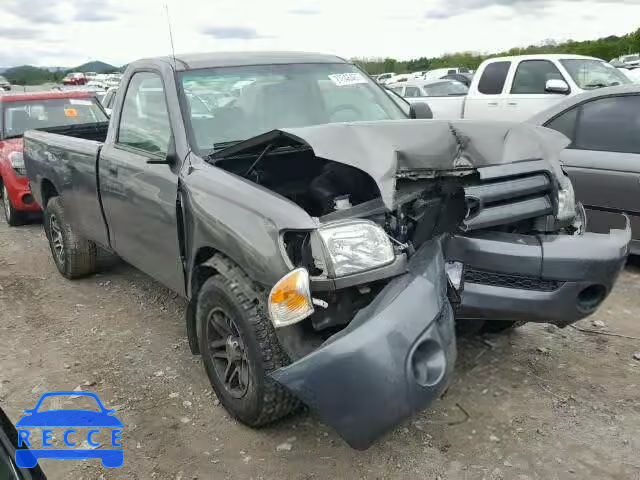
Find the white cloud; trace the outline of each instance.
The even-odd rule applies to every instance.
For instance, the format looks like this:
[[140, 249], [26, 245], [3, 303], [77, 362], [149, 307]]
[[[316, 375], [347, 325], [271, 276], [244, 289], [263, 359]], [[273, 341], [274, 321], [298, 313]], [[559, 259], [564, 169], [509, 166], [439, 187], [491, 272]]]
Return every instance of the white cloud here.
[[[208, 0], [165, 0], [169, 7], [177, 52], [237, 50], [302, 50], [334, 53], [343, 56], [391, 57], [405, 59], [457, 51], [495, 51], [537, 43], [545, 39], [587, 39], [631, 32], [639, 27], [640, 2], [633, 0], [618, 0], [613, 9], [612, 0], [407, 0], [403, 2], [372, 2], [368, 0], [281, 0], [274, 2], [247, 0], [236, 2], [212, 2]], [[4, 0], [0, 4], [0, 17], [4, 18], [0, 36], [0, 66], [23, 61], [43, 65], [74, 66], [94, 58], [120, 65], [141, 57], [167, 54], [171, 51], [163, 0], [111, 0], [107, 2], [91, 0]]]

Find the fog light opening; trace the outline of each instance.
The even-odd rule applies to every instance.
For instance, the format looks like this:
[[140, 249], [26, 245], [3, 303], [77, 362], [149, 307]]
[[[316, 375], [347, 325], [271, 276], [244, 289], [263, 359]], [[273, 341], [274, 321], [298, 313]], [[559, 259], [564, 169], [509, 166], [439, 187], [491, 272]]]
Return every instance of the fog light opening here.
[[604, 299], [606, 295], [606, 288], [602, 285], [591, 285], [580, 292], [577, 300], [578, 308], [586, 312], [590, 312], [596, 309]]
[[434, 340], [427, 340], [420, 343], [415, 349], [411, 357], [410, 363], [413, 375], [417, 383], [424, 387], [431, 387], [437, 385], [442, 379], [446, 371], [446, 358], [443, 350]]
[[22, 202], [26, 205], [30, 205], [34, 203], [34, 199], [32, 195], [33, 194], [26, 194], [22, 196]]

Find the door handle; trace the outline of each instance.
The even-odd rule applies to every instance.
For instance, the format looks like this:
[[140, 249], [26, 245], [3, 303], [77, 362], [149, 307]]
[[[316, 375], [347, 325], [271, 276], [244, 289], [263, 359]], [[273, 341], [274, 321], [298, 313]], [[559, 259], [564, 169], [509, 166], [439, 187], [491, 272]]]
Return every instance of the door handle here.
[[519, 104], [516, 102], [508, 102], [508, 105], [511, 106], [516, 106]]
[[118, 175], [118, 171], [117, 167], [113, 166], [111, 166], [107, 167], [107, 169], [110, 174], [114, 176], [116, 176]]
[[488, 105], [491, 106], [498, 106], [498, 102], [489, 102]]

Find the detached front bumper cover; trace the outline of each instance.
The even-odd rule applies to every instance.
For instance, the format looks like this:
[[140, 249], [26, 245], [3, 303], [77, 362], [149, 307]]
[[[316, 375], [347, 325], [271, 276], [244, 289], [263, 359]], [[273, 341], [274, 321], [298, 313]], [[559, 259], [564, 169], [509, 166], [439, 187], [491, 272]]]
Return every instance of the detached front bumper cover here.
[[272, 377], [295, 394], [318, 415], [320, 419], [335, 429], [354, 449], [366, 449], [379, 437], [415, 413], [422, 410], [441, 395], [447, 386], [456, 358], [455, 332], [453, 312], [447, 298], [447, 286], [441, 238], [424, 244], [408, 263], [408, 272], [392, 280], [369, 306], [359, 312], [348, 327], [332, 337], [314, 352], [288, 366], [273, 372]]

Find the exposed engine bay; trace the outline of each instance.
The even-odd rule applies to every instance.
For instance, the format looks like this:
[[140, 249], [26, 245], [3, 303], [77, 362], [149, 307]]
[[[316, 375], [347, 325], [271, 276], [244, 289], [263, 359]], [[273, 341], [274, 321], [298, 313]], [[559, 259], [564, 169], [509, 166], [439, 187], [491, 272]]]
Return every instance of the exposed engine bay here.
[[[217, 166], [243, 177], [292, 201], [304, 209], [310, 216], [318, 218], [321, 224], [353, 218], [368, 219], [383, 227], [387, 233], [398, 245], [407, 248], [417, 248], [425, 241], [438, 234], [455, 231], [465, 217], [465, 208], [463, 183], [460, 176], [442, 177], [436, 179], [398, 179], [394, 209], [389, 211], [383, 202], [376, 182], [366, 173], [352, 166], [316, 157], [311, 148], [302, 146], [279, 147], [263, 154], [245, 154], [224, 159], [216, 163]], [[309, 267], [308, 259], [301, 258], [293, 247], [305, 235], [292, 232], [286, 240], [287, 250], [294, 265]]]
[[[510, 232], [550, 231], [556, 227], [557, 208], [553, 197], [557, 195], [557, 174], [545, 159], [554, 154], [544, 151], [544, 143], [530, 140], [546, 132], [531, 131], [530, 127], [496, 124], [488, 135], [485, 124], [433, 122], [428, 124], [396, 122], [388, 124], [334, 124], [269, 132], [224, 149], [209, 156], [215, 165], [292, 201], [317, 220], [318, 228], [310, 231], [283, 231], [282, 248], [292, 268], [308, 271], [315, 308], [303, 321], [277, 328], [278, 337], [291, 359], [301, 358], [348, 325], [358, 313], [372, 302], [392, 279], [406, 273], [408, 262], [424, 244], [443, 235], [490, 228]], [[384, 243], [384, 248], [372, 255], [371, 250]], [[450, 292], [450, 301], [455, 304], [457, 292]], [[333, 238], [331, 229], [343, 230]], [[349, 228], [360, 221], [359, 229]], [[370, 241], [377, 234], [379, 242]]]

